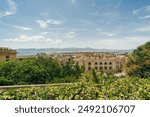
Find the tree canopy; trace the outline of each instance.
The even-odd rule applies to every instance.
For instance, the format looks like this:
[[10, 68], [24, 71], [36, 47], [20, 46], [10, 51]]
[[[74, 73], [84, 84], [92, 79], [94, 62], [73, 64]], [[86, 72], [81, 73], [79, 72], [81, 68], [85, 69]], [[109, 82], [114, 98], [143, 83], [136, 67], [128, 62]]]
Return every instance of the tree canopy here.
[[128, 58], [126, 66], [126, 71], [129, 76], [134, 76], [142, 78], [146, 78], [150, 77], [150, 42], [148, 42], [140, 46], [136, 49], [134, 50], [132, 54], [128, 56]]
[[16, 60], [12, 61], [0, 62], [0, 85], [4, 85], [19, 84], [42, 84], [54, 82], [59, 81], [59, 79], [64, 82], [67, 81], [67, 82], [72, 81], [76, 81], [72, 78], [77, 79], [79, 78], [82, 71], [78, 64], [76, 64], [72, 62], [68, 62], [62, 66], [58, 64], [59, 63], [55, 60], [51, 58], [39, 56], [38, 57], [27, 59], [25, 59], [21, 61]]

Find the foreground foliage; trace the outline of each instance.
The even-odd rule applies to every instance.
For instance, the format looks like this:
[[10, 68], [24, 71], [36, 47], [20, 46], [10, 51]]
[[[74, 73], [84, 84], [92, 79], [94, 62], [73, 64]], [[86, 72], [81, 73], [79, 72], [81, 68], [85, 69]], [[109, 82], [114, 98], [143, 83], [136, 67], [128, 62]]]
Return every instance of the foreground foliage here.
[[[77, 100], [102, 100], [106, 99], [111, 100], [109, 99], [119, 100], [123, 99], [124, 100], [150, 100], [150, 79], [129, 78], [119, 78], [119, 79], [113, 76], [107, 76], [103, 74], [95, 74], [92, 73], [88, 74], [83, 74], [80, 80], [81, 81], [77, 83], [59, 86], [54, 86], [42, 87], [36, 88], [38, 87], [26, 88], [15, 89], [5, 90], [1, 90], [0, 93], [0, 99], [21, 100], [27, 99], [28, 100]], [[95, 83], [97, 82], [98, 84]]]

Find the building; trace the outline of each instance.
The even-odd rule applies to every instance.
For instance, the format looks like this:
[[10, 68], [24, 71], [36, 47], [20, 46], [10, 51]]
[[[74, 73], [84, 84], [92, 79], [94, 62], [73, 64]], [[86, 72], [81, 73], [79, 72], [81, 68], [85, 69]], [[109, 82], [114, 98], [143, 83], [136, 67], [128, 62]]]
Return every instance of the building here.
[[92, 53], [88, 54], [85, 54], [81, 56], [77, 56], [79, 57], [74, 60], [77, 61], [80, 66], [84, 66], [86, 72], [87, 71], [91, 71], [89, 70], [94, 69], [98, 71], [109, 72], [121, 72], [125, 63], [125, 57], [121, 56], [116, 56], [110, 53]]
[[85, 68], [85, 72], [89, 71], [93, 69], [94, 69], [98, 71], [109, 72], [113, 72], [118, 73], [116, 72], [121, 72], [125, 64], [126, 58], [127, 57], [122, 55], [116, 54], [118, 55], [111, 53], [104, 53], [88, 52], [83, 52], [79, 53], [63, 54], [58, 55], [57, 53], [54, 58], [57, 59], [60, 64], [64, 64], [65, 63], [69, 60], [71, 59], [75, 61], [75, 62], [79, 64], [79, 66], [83, 67]]
[[17, 54], [16, 50], [8, 49], [10, 48], [0, 47], [0, 61], [7, 61], [11, 59], [15, 59], [16, 58], [16, 54]]
[[[122, 72], [124, 66], [126, 61], [126, 54], [121, 54], [123, 53], [118, 54], [112, 53], [107, 53], [91, 52], [81, 52], [77, 53], [56, 53], [48, 55], [46, 54], [40, 54], [40, 56], [53, 58], [53, 59], [57, 60], [60, 65], [62, 65], [72, 60], [76, 63], [78, 63], [79, 66], [85, 69], [85, 72], [89, 71], [93, 69], [98, 70], [96, 71], [107, 72], [112, 72], [117, 73]], [[28, 59], [37, 56], [20, 56], [16, 58], [19, 60]]]

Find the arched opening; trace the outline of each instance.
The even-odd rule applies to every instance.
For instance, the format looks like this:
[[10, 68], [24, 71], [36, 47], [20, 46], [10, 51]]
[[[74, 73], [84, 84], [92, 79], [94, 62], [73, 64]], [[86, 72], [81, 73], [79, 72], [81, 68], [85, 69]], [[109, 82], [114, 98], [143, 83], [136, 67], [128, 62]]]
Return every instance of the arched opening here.
[[91, 62], [89, 62], [88, 65], [91, 65]]
[[102, 65], [104, 63], [101, 62], [98, 64]]
[[96, 63], [95, 61], [95, 65], [98, 65], [97, 61]]

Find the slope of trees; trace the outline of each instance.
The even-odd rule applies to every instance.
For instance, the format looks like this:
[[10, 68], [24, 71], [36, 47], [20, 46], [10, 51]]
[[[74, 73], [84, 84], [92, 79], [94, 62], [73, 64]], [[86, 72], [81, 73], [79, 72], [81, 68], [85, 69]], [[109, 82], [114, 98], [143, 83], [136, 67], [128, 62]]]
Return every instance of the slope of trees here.
[[[82, 71], [78, 65], [71, 62], [66, 63], [65, 65], [61, 66], [54, 60], [50, 58], [47, 58], [39, 56], [40, 57], [34, 58], [33, 58], [21, 61], [13, 61], [1, 62], [0, 65], [0, 85], [4, 85], [19, 84], [41, 84], [55, 82], [59, 80], [60, 79], [65, 82], [65, 81], [69, 82], [69, 79], [72, 83], [72, 81], [77, 81], [78, 77], [79, 78]], [[72, 78], [68, 79], [66, 78], [70, 77]]]
[[145, 43], [146, 44], [140, 46], [136, 49], [135, 49], [131, 55], [129, 55], [128, 60], [126, 66], [126, 70], [128, 75], [131, 76], [143, 78], [147, 78], [150, 77], [150, 42], [149, 42]]

